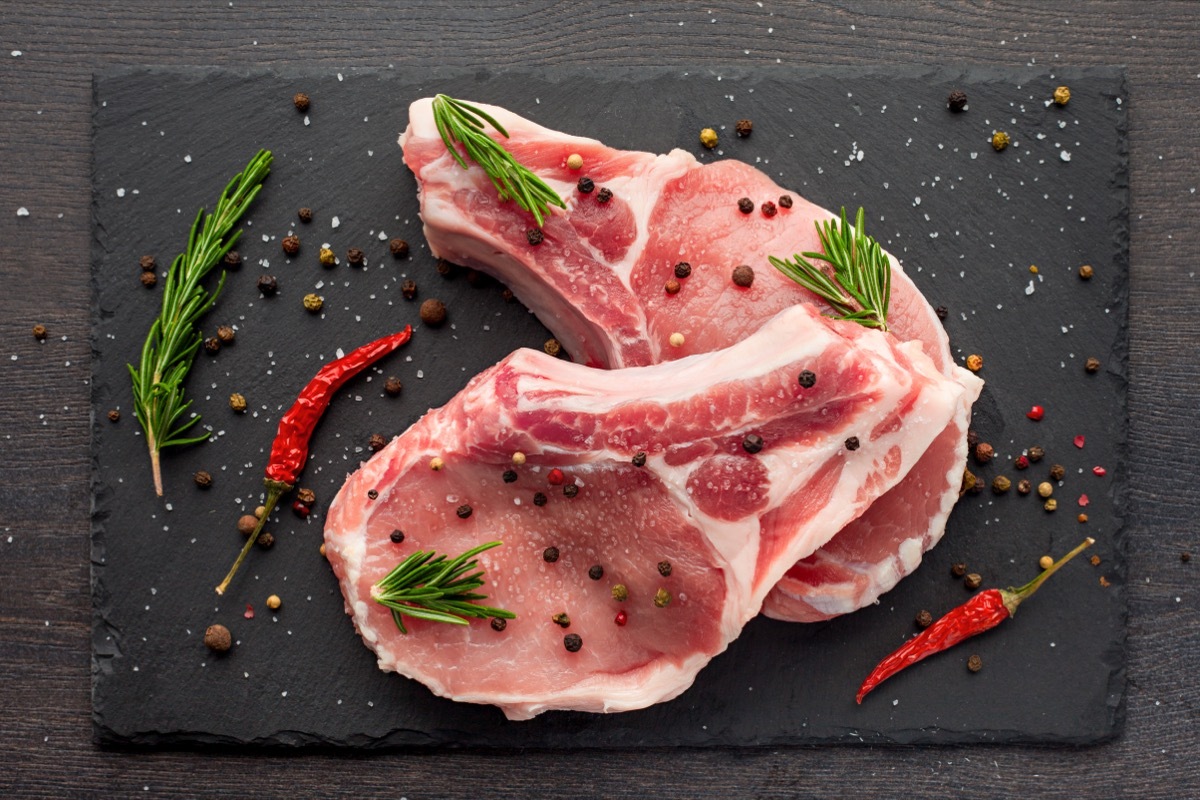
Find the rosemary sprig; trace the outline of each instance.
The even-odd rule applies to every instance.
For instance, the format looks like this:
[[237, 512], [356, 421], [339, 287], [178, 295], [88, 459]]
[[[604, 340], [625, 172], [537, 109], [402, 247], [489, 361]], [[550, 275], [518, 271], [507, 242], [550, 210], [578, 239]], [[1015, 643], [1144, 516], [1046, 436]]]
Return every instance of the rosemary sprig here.
[[533, 215], [538, 227], [542, 226], [551, 204], [565, 209], [565, 203], [557, 193], [540, 178], [519, 162], [501, 145], [483, 131], [485, 121], [507, 139], [508, 134], [501, 124], [482, 109], [443, 94], [437, 94], [432, 103], [434, 119], [440, 134], [448, 150], [463, 169], [469, 168], [455, 144], [461, 144], [470, 158], [482, 167], [493, 183], [501, 200], [514, 199], [519, 206]]
[[194, 443], [207, 439], [209, 435], [187, 436], [189, 429], [201, 420], [197, 414], [181, 420], [192, 404], [184, 398], [183, 383], [203, 338], [196, 325], [197, 320], [214, 304], [224, 285], [225, 273], [211, 294], [201, 284], [202, 280], [235, 244], [242, 231], [230, 232], [257, 195], [272, 163], [272, 153], [261, 149], [224, 189], [212, 213], [207, 215], [201, 208], [192, 226], [186, 251], [175, 258], [165, 281], [160, 314], [153, 323], [142, 349], [139, 366], [128, 365], [132, 379], [135, 411], [146, 436], [156, 494], [163, 496], [160, 456], [161, 448]]
[[515, 619], [517, 615], [507, 610], [479, 605], [474, 601], [487, 599], [474, 591], [484, 585], [482, 570], [463, 576], [478, 565], [475, 556], [501, 544], [498, 540], [476, 546], [448, 562], [446, 556], [424, 551], [414, 552], [373, 587], [373, 600], [391, 609], [393, 619], [401, 633], [408, 633], [403, 621], [404, 616], [458, 625], [468, 625], [468, 618], [491, 618]]
[[[815, 223], [824, 252], [805, 252], [786, 260], [770, 256], [769, 262], [786, 275], [827, 302], [833, 309], [837, 318], [854, 321], [866, 326], [886, 331], [891, 283], [891, 265], [877, 241], [864, 232], [865, 211], [859, 207], [854, 226], [849, 226], [844, 206], [839, 219]], [[832, 269], [832, 276], [828, 270], [807, 259], [817, 259], [828, 263]]]

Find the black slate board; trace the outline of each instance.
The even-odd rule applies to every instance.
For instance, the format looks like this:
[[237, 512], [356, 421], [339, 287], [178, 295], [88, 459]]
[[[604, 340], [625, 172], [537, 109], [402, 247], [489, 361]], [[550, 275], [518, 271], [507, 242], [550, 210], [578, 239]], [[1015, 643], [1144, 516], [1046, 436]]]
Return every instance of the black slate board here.
[[[1117, 735], [1123, 720], [1125, 612], [1123, 547], [1128, 193], [1123, 70], [799, 70], [783, 67], [757, 70], [487, 72], [236, 73], [216, 70], [121, 70], [95, 79], [94, 344], [93, 716], [98, 742], [139, 745], [233, 744], [382, 746], [591, 747], [958, 742], [1094, 743]], [[677, 700], [644, 711], [604, 716], [562, 712], [511, 724], [496, 710], [435, 699], [419, 684], [378, 670], [344, 614], [337, 585], [318, 551], [323, 509], [361, 458], [371, 433], [396, 434], [516, 346], [539, 346], [549, 334], [518, 304], [505, 303], [496, 284], [439, 277], [420, 233], [414, 182], [395, 143], [412, 99], [439, 91], [507, 106], [537, 121], [628, 149], [692, 148], [701, 159], [738, 158], [759, 165], [780, 183], [827, 207], [866, 205], [872, 229], [934, 303], [950, 309], [946, 323], [956, 354], [983, 353], [988, 384], [976, 409], [976, 429], [1002, 455], [978, 473], [1043, 480], [1050, 462], [1068, 469], [1052, 515], [1034, 497], [971, 495], [958, 504], [945, 539], [917, 573], [872, 608], [825, 624], [791, 625], [758, 618]], [[260, 146], [275, 151], [275, 168], [248, 219], [240, 249], [247, 260], [204, 323], [206, 335], [225, 322], [238, 326], [238, 344], [197, 360], [187, 386], [214, 440], [165, 454], [166, 503], [155, 498], [124, 364], [135, 359], [161, 297], [138, 284], [138, 257], [153, 252], [165, 266], [183, 246], [191, 219]], [[259, 502], [262, 470], [279, 415], [321, 361], [418, 318], [398, 289], [406, 276], [449, 305], [452, 327], [417, 330], [411, 345], [341, 392], [318, 430], [302, 484], [317, 490], [319, 510], [304, 522], [285, 509], [273, 524], [275, 550], [255, 553], [226, 598], [211, 592], [241, 542], [232, 523]], [[1034, 574], [1039, 555], [1063, 552], [1090, 533], [1100, 565], [1078, 559], [1003, 628], [894, 678], [858, 707], [853, 692], [872, 665], [911, 633], [916, 610], [944, 611], [969, 596], [948, 568], [965, 560], [991, 585], [1021, 584]], [[325, 241], [342, 257], [352, 245], [368, 251], [368, 268], [322, 270], [315, 255]], [[228, 656], [214, 658], [201, 644], [203, 629], [214, 621], [230, 626], [238, 643]], [[1011, 460], [1034, 443], [1046, 448], [1046, 461], [1018, 474]], [[413, 243], [411, 260], [394, 262], [383, 239], [396, 235]], [[263, 300], [253, 286], [263, 271], [279, 277], [280, 296]], [[696, 132], [709, 124], [723, 132], [719, 151], [701, 151]], [[943, 102], [952, 87], [969, 92], [969, 111], [951, 115]], [[294, 230], [304, 242], [300, 256], [286, 260], [279, 241]], [[988, 144], [993, 128], [1011, 132], [1015, 146], [996, 154]], [[322, 316], [305, 313], [300, 298], [312, 290], [326, 297]], [[226, 405], [234, 390], [249, 397], [251, 413], [236, 417]], [[1073, 89], [1066, 109], [1045, 103], [1060, 82]], [[751, 139], [734, 138], [732, 124], [744, 116], [756, 122]], [[197, 490], [189, 477], [201, 468], [216, 475], [210, 491]], [[402, 398], [383, 395], [386, 374], [405, 381]], [[987, 667], [973, 676], [963, 667], [969, 653], [980, 653]], [[296, 90], [313, 98], [307, 116], [291, 105]], [[1105, 363], [1099, 374], [1085, 375], [1082, 361], [1093, 354]], [[1075, 522], [1083, 492], [1090, 497], [1087, 525]], [[1034, 402], [1047, 407], [1041, 423], [1023, 416]], [[285, 600], [277, 615], [263, 605], [272, 592]], [[317, 212], [311, 225], [296, 222], [300, 205]], [[1085, 262], [1097, 271], [1086, 284], [1074, 272]]]

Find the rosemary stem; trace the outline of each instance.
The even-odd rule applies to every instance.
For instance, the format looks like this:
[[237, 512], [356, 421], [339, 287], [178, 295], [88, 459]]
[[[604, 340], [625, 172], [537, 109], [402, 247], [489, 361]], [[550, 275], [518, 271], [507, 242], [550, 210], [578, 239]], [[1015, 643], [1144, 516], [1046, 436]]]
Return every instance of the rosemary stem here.
[[253, 546], [256, 542], [265, 524], [281, 496], [292, 487], [286, 484], [276, 483], [269, 487], [264, 505], [265, 511], [258, 521], [256, 526], [244, 545], [233, 565], [224, 579], [215, 589], [217, 595], [223, 595]]

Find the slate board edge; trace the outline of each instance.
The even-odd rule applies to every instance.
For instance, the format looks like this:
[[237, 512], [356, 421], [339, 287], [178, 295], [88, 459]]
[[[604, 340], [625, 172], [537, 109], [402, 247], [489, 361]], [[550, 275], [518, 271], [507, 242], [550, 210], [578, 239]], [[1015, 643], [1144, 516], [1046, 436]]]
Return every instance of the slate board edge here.
[[[626, 68], [618, 69], [575, 68], [559, 70], [539, 77], [552, 79], [600, 75], [629, 80], [644, 80], [704, 71], [725, 76], [733, 80], [753, 80], [756, 75], [785, 71], [810, 77], [828, 74], [832, 77], [853, 79], [877, 74], [918, 76], [930, 74], [944, 74], [945, 68], [922, 67], [882, 68], [802, 68], [786, 67], [756, 69], [734, 66], [705, 66], [694, 70]], [[107, 630], [102, 592], [103, 580], [105, 497], [104, 487], [98, 483], [96, 438], [93, 434], [92, 560], [93, 614], [93, 690], [104, 659], [114, 654], [99, 638]], [[208, 67], [191, 67], [163, 69], [132, 66], [108, 70], [93, 76], [93, 119], [103, 79], [126, 75], [167, 73], [200, 78], [211, 73], [234, 74], [246, 77], [265, 76], [329, 75], [330, 71], [306, 69], [230, 70]], [[1121, 239], [1120, 258], [1124, 263], [1123, 282], [1128, 283], [1128, 197], [1127, 126], [1122, 115], [1118, 133], [1124, 164], [1117, 188], [1121, 193], [1123, 211], [1115, 234]], [[1106, 741], [1119, 735], [1125, 718], [1125, 670], [1123, 666], [1112, 675], [1110, 702], [1111, 735], [1099, 741]], [[912, 731], [912, 738], [902, 733], [893, 738], [880, 737], [866, 743], [849, 728], [844, 736], [829, 739], [829, 743], [882, 744], [938, 743], [937, 730]], [[1117, 356], [1120, 393], [1125, 414], [1118, 440], [1118, 448], [1123, 456], [1128, 450], [1127, 368], [1128, 350], [1127, 339]], [[265, 746], [324, 748], [329, 746], [320, 737], [291, 731], [280, 731], [261, 742]], [[180, 732], [157, 736], [158, 747], [201, 745], [223, 746], [224, 736]], [[1126, 72], [1119, 66], [1058, 69], [1055, 74], [1069, 81], [1073, 75], [1095, 75], [1110, 79], [1119, 78], [1122, 97], [1126, 97]], [[372, 749], [387, 749], [421, 747], [414, 739], [412, 731], [398, 730], [365, 744]], [[490, 71], [434, 68], [428, 71], [429, 81], [444, 77], [482, 76], [486, 78], [524, 74], [520, 69]], [[967, 66], [962, 68], [964, 79], [1011, 78], [1022, 70]], [[136, 737], [116, 737], [94, 717], [94, 731], [96, 742], [137, 746]], [[1113, 535], [1114, 543], [1124, 555], [1129, 545], [1124, 534], [1128, 511], [1120, 519], [1120, 529]], [[392, 71], [372, 68], [343, 70], [356, 75], [388, 75]], [[1128, 501], [1128, 486], [1123, 476], [1118, 485], [1118, 508]], [[1128, 329], [1128, 304], [1120, 300], [1119, 290], [1117, 303], [1123, 329]], [[95, 414], [96, 383], [93, 379], [92, 434], [99, 430], [100, 423]], [[1128, 611], [1122, 588], [1122, 647], [1124, 643]], [[776, 746], [789, 743], [767, 739], [760, 742], [746, 742], [747, 747]], [[99, 236], [93, 236], [93, 260], [97, 261], [104, 248]], [[1029, 740], [1018, 737], [1002, 739], [1004, 743], [1046, 744], [1046, 740]], [[97, 193], [93, 184], [93, 227], [95, 231]], [[97, 344], [93, 339], [93, 373], [95, 377]], [[1045, 76], [1046, 71], [1030, 68], [1030, 76]], [[93, 296], [97, 292], [95, 272], [91, 277]], [[996, 737], [979, 737], [980, 743], [994, 741]], [[1126, 458], [1115, 470], [1124, 474]], [[453, 749], [491, 749], [449, 745]], [[1120, 574], [1123, 579], [1126, 567], [1122, 559]], [[704, 744], [683, 746], [704, 748]], [[416, 739], [425, 739], [424, 734], [417, 734]], [[91, 166], [95, 168], [95, 150]]]

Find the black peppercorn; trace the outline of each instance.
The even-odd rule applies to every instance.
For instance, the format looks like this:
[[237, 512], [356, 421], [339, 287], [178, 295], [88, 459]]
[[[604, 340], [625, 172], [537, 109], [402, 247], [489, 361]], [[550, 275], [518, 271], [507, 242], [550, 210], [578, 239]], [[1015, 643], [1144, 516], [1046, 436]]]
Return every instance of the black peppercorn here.
[[530, 246], [535, 246], [540, 245], [544, 240], [544, 235], [541, 229], [535, 228], [531, 228], [526, 231], [526, 238]]
[[754, 270], [748, 265], [743, 264], [736, 267], [732, 272], [732, 280], [734, 284], [740, 287], [747, 288], [753, 284], [754, 278]]
[[945, 320], [948, 315], [948, 310], [946, 306], [940, 304], [935, 310], [937, 317], [941, 320]]
[[1030, 480], [1026, 479], [1021, 479], [1017, 485], [1017, 490], [1020, 495], [1028, 495], [1032, 490], [1032, 484]]
[[1190, 562], [1191, 558], [1191, 553], [1186, 551], [1180, 554], [1180, 559], [1182, 563], [1186, 563]]
[[1034, 446], [1029, 448], [1027, 456], [1031, 462], [1040, 462], [1044, 456], [1044, 449], [1039, 446]]
[[809, 370], [804, 370], [799, 373], [798, 380], [799, 385], [803, 388], [812, 388], [816, 382], [816, 377], [815, 373]]
[[224, 626], [219, 624], [209, 625], [206, 630], [203, 639], [205, 646], [214, 652], [219, 653], [223, 653], [229, 650], [232, 644], [232, 639], [230, 631]]
[[595, 188], [594, 182], [587, 176], [579, 177], [577, 184], [578, 192], [586, 194], [591, 193]]
[[751, 433], [746, 435], [743, 440], [742, 446], [746, 453], [755, 454], [761, 451], [764, 445], [764, 440], [760, 435]]
[[206, 471], [202, 470], [195, 473], [193, 477], [195, 483], [198, 487], [206, 489], [211, 487], [213, 483], [212, 475]]
[[217, 338], [224, 344], [230, 344], [234, 343], [236, 336], [234, 329], [228, 325], [220, 325], [217, 330]]
[[384, 388], [386, 393], [390, 396], [395, 397], [402, 393], [403, 385], [399, 378], [394, 376], [392, 376], [387, 378]]
[[749, 214], [753, 212], [754, 208], [754, 203], [747, 197], [742, 197], [737, 202], [739, 211], [744, 214]]
[[140, 278], [142, 285], [147, 288], [153, 288], [157, 282], [157, 276], [155, 272], [142, 272]]
[[392, 255], [397, 259], [403, 259], [408, 257], [410, 252], [410, 246], [403, 238], [392, 238], [389, 242], [389, 249]]
[[591, 566], [588, 571], [589, 578], [595, 581], [602, 579], [604, 575], [604, 570], [602, 566], [598, 564]]
[[1101, 363], [1096, 357], [1089, 357], [1085, 363], [1085, 370], [1089, 373], [1095, 373], [1100, 369]]
[[297, 255], [300, 249], [300, 241], [298, 237], [293, 235], [291, 235], [284, 238], [281, 243], [283, 251], [289, 256], [293, 256]]
[[508, 622], [503, 618], [496, 617], [491, 619], [490, 624], [491, 627], [494, 631], [501, 632], [505, 630]]
[[778, 203], [779, 207], [785, 209], [789, 209], [793, 207], [793, 198], [789, 195], [784, 195], [780, 196]]
[[846, 439], [844, 443], [847, 450], [852, 451], [859, 449], [860, 445], [859, 439], [855, 436], [851, 436]]
[[967, 440], [968, 449], [973, 451], [980, 441], [978, 433], [973, 429], [968, 429]]
[[978, 589], [982, 583], [982, 576], [977, 573], [969, 573], [964, 578], [964, 585], [967, 589], [972, 590]]
[[550, 338], [544, 342], [543, 349], [546, 354], [554, 357], [558, 357], [562, 351], [561, 345], [556, 338]]
[[533, 497], [533, 501], [534, 505], [538, 507], [545, 506], [547, 502], [547, 498], [545, 494], [541, 492], [536, 492]]
[[378, 498], [379, 494], [376, 489], [370, 489], [367, 493], [368, 499], [374, 500]]
[[262, 532], [258, 537], [256, 541], [257, 546], [263, 549], [270, 549], [275, 542], [274, 536], [269, 532]]
[[316, 502], [316, 495], [313, 490], [306, 488], [297, 489], [296, 498], [297, 500], [302, 503], [310, 506]]
[[632, 463], [635, 467], [644, 467], [647, 459], [647, 455], [644, 451], [640, 451], [633, 456]]
[[457, 273], [456, 265], [444, 259], [438, 259], [436, 266], [438, 274], [448, 279], [451, 279], [455, 277]]
[[298, 111], [305, 112], [310, 108], [310, 98], [306, 93], [300, 92], [302, 93], [296, 93], [293, 98], [293, 103]]
[[569, 484], [563, 487], [563, 492], [564, 496], [571, 498], [576, 497], [579, 491], [579, 487], [575, 484]]
[[258, 278], [257, 287], [261, 294], [267, 297], [274, 296], [278, 291], [278, 284], [276, 278], [270, 275], [263, 275]]
[[417, 293], [417, 284], [411, 279], [405, 279], [401, 285], [401, 293], [405, 300], [413, 300]]
[[151, 255], [142, 255], [139, 260], [139, 265], [142, 271], [155, 271], [157, 267], [155, 256]]
[[666, 560], [658, 562], [657, 569], [660, 575], [664, 577], [669, 577], [672, 573], [672, 566], [670, 562]]
[[954, 577], [962, 577], [966, 574], [967, 566], [965, 562], [956, 562], [951, 567], [951, 572]]
[[298, 208], [298, 217], [301, 222], [306, 223], [310, 223], [313, 218], [313, 212], [311, 208], [307, 207]]
[[544, 549], [542, 556], [544, 561], [547, 563], [554, 563], [558, 561], [560, 556], [560, 552], [557, 547], [550, 546]]
[[753, 128], [753, 124], [751, 120], [747, 119], [739, 119], [735, 125], [735, 131], [738, 136], [744, 138], [751, 135]]
[[967, 97], [964, 91], [959, 90], [955, 90], [949, 93], [947, 100], [947, 105], [948, 109], [954, 112], [958, 112], [963, 111], [967, 103]]
[[352, 247], [347, 250], [347, 261], [352, 266], [363, 266], [365, 262], [365, 253], [360, 248]]
[[222, 259], [223, 266], [228, 269], [236, 269], [240, 267], [242, 263], [242, 259], [240, 253], [235, 250], [229, 250]]
[[215, 337], [209, 337], [204, 340], [204, 348], [207, 354], [215, 354], [219, 352], [221, 345], [220, 339], [214, 336]]
[[692, 269], [690, 263], [684, 261], [680, 261], [674, 267], [674, 277], [680, 280], [688, 278], [691, 274]]
[[391, 532], [390, 536], [390, 540], [394, 543], [399, 544], [403, 542], [405, 538], [405, 535], [402, 530], [396, 529]]
[[1054, 480], [1058, 481], [1063, 479], [1065, 475], [1065, 470], [1062, 465], [1054, 464], [1050, 470], [1050, 477]]
[[975, 673], [979, 672], [983, 666], [982, 658], [977, 654], [973, 654], [968, 659], [967, 664], [967, 668], [970, 672]]
[[502, 299], [507, 303], [511, 303], [515, 301], [515, 296], [510, 289], [504, 288], [501, 293]]
[[457, 516], [462, 519], [467, 519], [472, 515], [473, 511], [472, 507], [468, 504], [462, 504], [456, 510]]
[[121, 416], [120, 411], [116, 409], [112, 409], [107, 413], [108, 418], [111, 422], [115, 423], [119, 421]]
[[766, 201], [761, 206], [761, 211], [764, 216], [770, 218], [776, 216], [777, 212], [777, 207], [772, 201]]
[[598, 203], [605, 204], [609, 202], [612, 199], [613, 195], [612, 191], [607, 188], [602, 187], [597, 194], [596, 198]]
[[508, 469], [503, 472], [502, 478], [505, 483], [512, 483], [518, 480], [518, 474], [514, 470]]
[[377, 452], [383, 449], [387, 443], [385, 437], [379, 434], [373, 434], [369, 437], [368, 446], [372, 452]]
[[582, 647], [582, 638], [577, 634], [572, 633], [565, 635], [563, 640], [565, 649], [569, 652], [578, 652]]
[[932, 624], [933, 620], [932, 614], [927, 610], [922, 610], [916, 615], [915, 622], [918, 627], [927, 628]]

